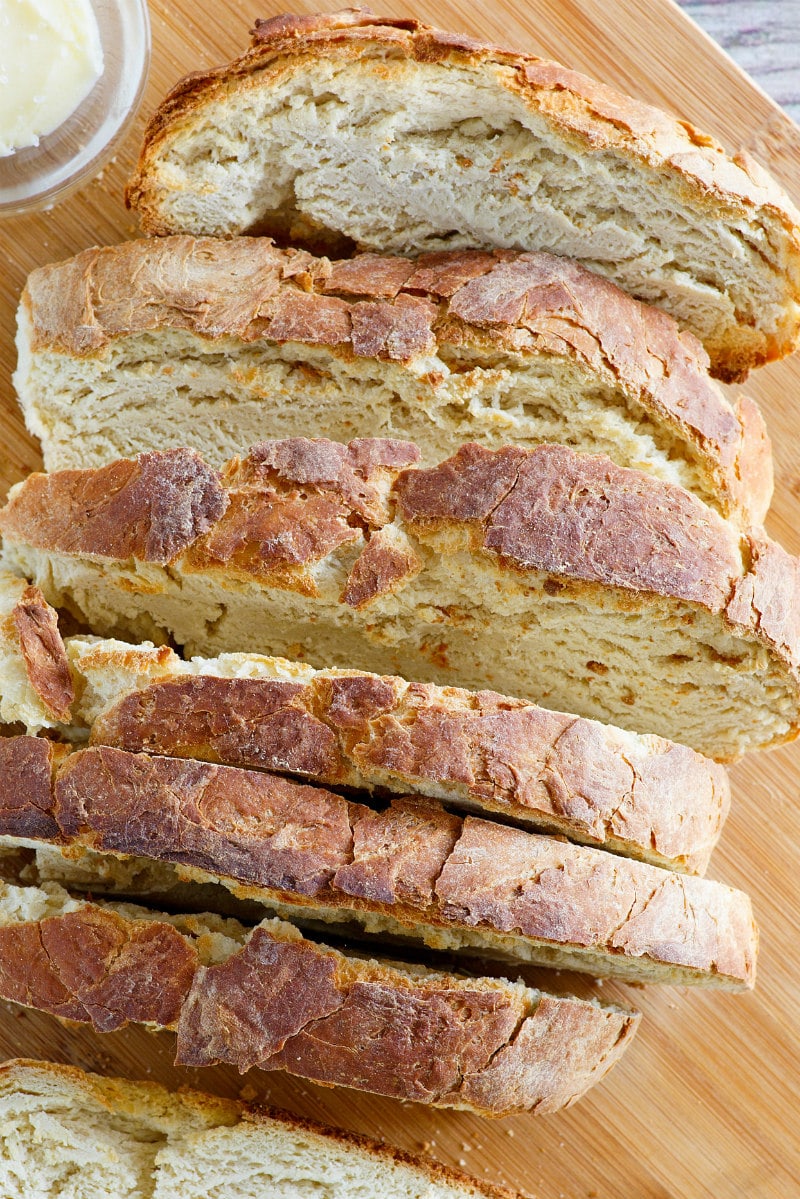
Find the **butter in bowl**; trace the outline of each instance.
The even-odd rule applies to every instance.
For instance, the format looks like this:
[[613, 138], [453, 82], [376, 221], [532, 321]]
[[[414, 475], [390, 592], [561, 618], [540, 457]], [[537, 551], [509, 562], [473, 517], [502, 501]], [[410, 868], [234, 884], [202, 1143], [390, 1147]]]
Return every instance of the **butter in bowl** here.
[[150, 32], [146, 0], [0, 0], [0, 216], [51, 207], [101, 170], [138, 109], [148, 71], [150, 54]]

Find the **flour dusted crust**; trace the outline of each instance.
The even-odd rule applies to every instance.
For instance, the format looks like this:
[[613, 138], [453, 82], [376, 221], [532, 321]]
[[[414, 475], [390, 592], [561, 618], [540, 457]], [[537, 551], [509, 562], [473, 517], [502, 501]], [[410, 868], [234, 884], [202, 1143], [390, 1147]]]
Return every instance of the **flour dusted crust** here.
[[[679, 447], [698, 471], [705, 498], [726, 514], [758, 523], [766, 512], [772, 492], [771, 453], [758, 406], [744, 397], [735, 411], [708, 376], [706, 352], [690, 333], [681, 333], [666, 313], [635, 301], [610, 282], [571, 261], [545, 253], [460, 251], [426, 254], [416, 260], [367, 254], [334, 263], [298, 250], [277, 248], [267, 238], [212, 239], [179, 236], [87, 250], [68, 261], [39, 269], [30, 276], [21, 302], [30, 326], [29, 353], [50, 351], [79, 358], [102, 358], [107, 347], [122, 338], [161, 331], [186, 330], [208, 341], [236, 338], [244, 345], [291, 342], [324, 347], [339, 358], [369, 358], [402, 365], [410, 371], [432, 351], [460, 346], [490, 362], [492, 354], [506, 351], [530, 363], [543, 356], [580, 364], [628, 398], [634, 425], [639, 411]], [[16, 383], [24, 397], [27, 385], [21, 373]], [[432, 374], [425, 385], [437, 388]]]
[[[418, 21], [377, 17], [365, 8], [309, 17], [288, 15], [257, 22], [250, 51], [219, 69], [192, 74], [178, 84], [154, 114], [147, 129], [137, 171], [127, 190], [127, 203], [138, 211], [146, 231], [159, 234], [181, 232], [170, 216], [170, 155], [175, 140], [185, 136], [206, 106], [236, 96], [239, 90], [270, 86], [272, 81], [331, 65], [355, 64], [366, 58], [381, 58], [386, 75], [415, 63], [470, 69], [474, 78], [493, 84], [499, 98], [506, 92], [517, 97], [577, 154], [590, 157], [603, 152], [676, 190], [699, 220], [736, 224], [740, 218], [756, 215], [772, 222], [771, 237], [781, 244], [778, 256], [785, 277], [785, 307], [781, 331], [743, 329], [737, 339], [736, 326], [718, 329], [713, 351], [717, 372], [730, 379], [746, 374], [748, 367], [791, 351], [797, 339], [799, 237], [797, 210], [769, 176], [744, 153], [729, 158], [714, 139], [683, 122], [560, 65], [484, 44], [469, 37], [434, 29]], [[265, 231], [323, 240], [332, 233], [300, 211], [287, 229], [277, 213], [266, 213], [261, 223]], [[225, 228], [226, 233], [245, 232], [240, 228]]]
[[[429, 1199], [520, 1199], [511, 1189], [476, 1180], [425, 1157], [419, 1157], [288, 1113], [184, 1089], [176, 1093], [151, 1082], [136, 1082], [90, 1074], [71, 1066], [16, 1058], [0, 1065], [0, 1101], [7, 1098], [18, 1107], [21, 1096], [27, 1109], [49, 1114], [52, 1101], [59, 1110], [88, 1110], [94, 1119], [123, 1117], [140, 1125], [145, 1136], [157, 1133], [174, 1156], [192, 1162], [200, 1149], [213, 1154], [219, 1145], [217, 1130], [225, 1130], [225, 1147], [238, 1147], [240, 1162], [254, 1157], [270, 1163], [271, 1153], [285, 1151], [283, 1140], [296, 1138], [300, 1146], [299, 1159], [309, 1176], [316, 1165], [319, 1180], [331, 1176], [331, 1168], [343, 1165], [331, 1155], [343, 1156], [347, 1165], [373, 1171], [376, 1195], [389, 1197], [395, 1185], [427, 1183], [436, 1188]], [[145, 1182], [162, 1181], [163, 1165], [158, 1155]], [[255, 1162], [253, 1168], [254, 1186], [262, 1185]], [[267, 1189], [252, 1193], [267, 1196]]]
[[587, 1063], [600, 1061], [602, 1069], [623, 1045], [628, 1021], [617, 1012], [604, 1021], [593, 1014], [586, 1022], [575, 1008], [547, 995], [529, 1016], [503, 993], [465, 984], [456, 989], [447, 980], [397, 980], [388, 969], [353, 969], [347, 958], [299, 941], [277, 940], [258, 928], [240, 953], [222, 963], [198, 971], [178, 1028], [177, 1061], [188, 1066], [231, 1064], [243, 1071], [254, 1066], [282, 1069], [328, 1083], [350, 1086], [407, 1099], [499, 1115], [526, 1109], [542, 1114], [564, 1106], [568, 1093], [561, 1079], [585, 1076]]
[[42, 475], [28, 476], [37, 480], [40, 510], [38, 536], [55, 539], [72, 553], [137, 558], [150, 562], [169, 563], [222, 515], [228, 503], [217, 473], [205, 465], [195, 453], [188, 451], [143, 454], [135, 461], [121, 460], [97, 471], [61, 472], [58, 477]]
[[28, 586], [10, 615], [19, 637], [20, 650], [31, 685], [39, 697], [48, 716], [57, 721], [69, 723], [71, 706], [74, 700], [74, 689], [63, 641], [58, 626], [57, 614], [46, 602], [39, 588]]
[[[99, 747], [75, 752], [59, 767], [48, 811], [58, 828], [41, 836], [53, 844], [150, 859], [200, 871], [204, 881], [220, 881], [242, 897], [287, 906], [297, 918], [354, 919], [372, 929], [371, 912], [391, 920], [390, 930], [438, 947], [479, 949], [493, 954], [647, 981], [711, 983], [737, 988], [755, 983], [756, 932], [748, 897], [723, 886], [483, 820], [457, 816], [425, 797], [404, 796], [379, 812], [326, 790], [260, 772]], [[0, 791], [0, 835], [9, 836], [20, 826], [20, 799]], [[28, 805], [39, 819], [42, 802], [36, 795]], [[478, 930], [480, 941], [470, 940], [470, 930]]]
[[[491, 450], [468, 445], [439, 467], [400, 469], [395, 458], [414, 459], [413, 447], [393, 441], [351, 445], [294, 439], [257, 446], [216, 476], [189, 450], [144, 454], [149, 484], [143, 488], [137, 463], [32, 476], [13, 489], [0, 517], [7, 565], [33, 577], [51, 603], [66, 603], [100, 633], [148, 636], [159, 623], [192, 653], [236, 650], [298, 653], [318, 635], [332, 663], [511, 692], [538, 702], [552, 694], [540, 670], [490, 654], [486, 631], [502, 627], [508, 645], [561, 605], [581, 631], [590, 618], [599, 633], [581, 632], [581, 645], [557, 625], [525, 653], [546, 654], [557, 636], [559, 659], [547, 667], [562, 690], [547, 706], [666, 736], [720, 759], [736, 758], [747, 748], [794, 739], [800, 726], [798, 563], [757, 528], [745, 536], [684, 490], [562, 446]], [[187, 507], [185, 492], [176, 499], [177, 523], [166, 495], [176, 473], [200, 479], [214, 509]], [[629, 637], [637, 637], [637, 674], [616, 673], [614, 641], [626, 655]], [[660, 651], [659, 665], [645, 689], [643, 667]], [[341, 465], [362, 458], [356, 486]], [[745, 723], [739, 692], [744, 684], [751, 694]], [[698, 697], [710, 686], [716, 699], [710, 709]], [[634, 611], [643, 618], [638, 626], [623, 618]], [[76, 500], [87, 491], [94, 497], [90, 507]], [[119, 472], [132, 482], [109, 487]], [[287, 630], [300, 627], [300, 647]], [[207, 620], [216, 608], [223, 623]], [[400, 546], [404, 569], [395, 571]], [[753, 704], [762, 708], [752, 725]]]
[[40, 590], [9, 573], [0, 570], [0, 717], [4, 723], [22, 723], [30, 731], [70, 722], [74, 688], [56, 613], [45, 600]]
[[730, 789], [726, 770], [682, 745], [636, 735], [486, 691], [477, 693], [405, 681], [396, 677], [295, 667], [296, 677], [268, 677], [271, 667], [280, 676], [280, 662], [245, 657], [230, 660], [230, 670], [250, 666], [251, 677], [219, 677], [226, 661], [201, 663], [197, 674], [170, 650], [74, 640], [68, 646], [75, 674], [113, 697], [105, 709], [89, 716], [92, 743], [294, 774], [331, 785], [426, 792], [460, 805], [505, 815], [519, 822], [651, 861], [658, 865], [702, 873], [729, 809]]
[[[468, 531], [470, 549], [488, 551], [502, 565], [515, 571], [540, 570], [569, 579], [686, 599], [719, 611], [742, 569], [738, 533], [688, 493], [613, 464], [602, 456], [578, 455], [563, 445], [493, 451], [469, 444], [438, 468], [399, 471], [365, 469], [365, 486], [382, 494], [382, 512], [368, 509], [337, 474], [343, 447], [321, 444], [335, 451], [326, 469], [305, 468], [320, 458], [320, 441], [294, 439], [285, 458], [275, 463], [275, 442], [254, 447], [245, 459], [231, 461], [220, 482], [192, 450], [174, 450], [150, 453], [94, 470], [33, 474], [12, 489], [0, 523], [5, 538], [61, 553], [122, 560], [132, 556], [146, 562], [183, 565], [192, 571], [217, 570], [316, 593], [311, 567], [350, 542], [363, 551], [363, 532], [382, 529], [391, 498], [397, 502], [397, 524], [422, 538], [455, 541], [461, 529]], [[199, 519], [173, 519], [167, 487], [173, 475], [204, 475], [209, 472], [212, 511], [202, 511]], [[772, 576], [779, 550], [756, 561]], [[141, 460], [146, 470], [147, 486], [141, 485]], [[740, 619], [748, 619], [741, 603], [735, 608]]]
[[649, 477], [619, 468], [600, 456], [577, 455], [565, 446], [547, 446], [527, 453], [513, 447], [493, 452], [469, 444], [440, 467], [399, 476], [395, 488], [399, 516], [410, 531], [426, 539], [440, 534], [445, 540], [461, 527], [468, 532], [471, 548], [489, 551], [511, 569], [547, 571], [551, 575], [617, 587], [671, 595], [719, 609], [729, 595], [731, 578], [739, 571], [740, 551], [735, 535], [709, 509], [704, 513], [694, 497], [677, 488], [655, 488]]
[[68, 747], [44, 738], [24, 736], [0, 737], [0, 825], [2, 836], [25, 840], [59, 839], [60, 833], [53, 806], [53, 790], [56, 772], [69, 751]]
[[196, 968], [196, 957], [190, 946], [171, 925], [155, 920], [129, 921], [115, 911], [87, 903], [70, 912], [23, 923], [0, 924], [0, 993], [3, 997], [68, 1020], [89, 1023], [100, 1032], [108, 1032], [134, 1021], [167, 1028], [176, 1022]]
[[[63, 890], [2, 887], [0, 895], [0, 995], [105, 1032], [132, 1022], [177, 1029], [179, 1063], [197, 1065], [225, 1061], [240, 1068], [283, 1069], [314, 1080], [494, 1115], [524, 1110], [551, 1111], [574, 1101], [617, 1060], [635, 1030], [639, 1017], [626, 1009], [544, 995], [521, 986], [488, 979], [472, 979], [353, 957], [303, 939], [296, 929], [280, 921], [266, 921], [254, 930], [209, 916], [164, 916], [128, 906], [67, 901]], [[31, 919], [10, 910], [38, 905], [51, 909], [44, 917]], [[409, 1018], [416, 1016], [414, 1044], [408, 1042]]]

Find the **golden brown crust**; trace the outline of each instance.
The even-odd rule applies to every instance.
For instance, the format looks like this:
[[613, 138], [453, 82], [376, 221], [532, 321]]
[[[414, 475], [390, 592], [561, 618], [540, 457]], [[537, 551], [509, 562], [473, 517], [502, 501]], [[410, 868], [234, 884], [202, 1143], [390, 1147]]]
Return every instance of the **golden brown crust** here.
[[[358, 573], [358, 557], [378, 530], [389, 529], [433, 562], [456, 549], [472, 549], [475, 568], [558, 591], [569, 587], [574, 595], [599, 593], [622, 605], [646, 604], [651, 596], [714, 615], [732, 635], [766, 646], [773, 666], [796, 697], [800, 692], [799, 600], [800, 576], [796, 562], [757, 529], [751, 532], [746, 562], [738, 529], [683, 489], [617, 465], [603, 455], [579, 454], [564, 446], [512, 447], [494, 451], [470, 444], [439, 466], [426, 470], [371, 463], [364, 470], [362, 494], [353, 494], [334, 480], [299, 482], [272, 469], [251, 470], [249, 459], [275, 455], [282, 442], [257, 445], [243, 464], [235, 459], [225, 474], [230, 490], [189, 450], [147, 455], [96, 470], [33, 475], [15, 488], [0, 516], [0, 530], [10, 547], [17, 543], [56, 553], [168, 562], [178, 571], [208, 575], [228, 587], [233, 580], [317, 596], [317, 564], [326, 562]], [[290, 444], [295, 474], [303, 457], [316, 462], [326, 441], [294, 439]], [[187, 476], [199, 478], [197, 489], [175, 492], [173, 461], [188, 462]], [[401, 600], [412, 571], [390, 584]], [[366, 624], [372, 603], [355, 595]], [[791, 739], [800, 727], [799, 714], [786, 734]], [[372, 488], [379, 502], [364, 506]], [[117, 488], [118, 476], [134, 483]]]
[[740, 571], [740, 554], [737, 536], [718, 515], [680, 488], [655, 484], [649, 476], [617, 466], [604, 456], [577, 455], [565, 446], [548, 445], [525, 451], [511, 447], [492, 452], [471, 443], [439, 467], [402, 473], [394, 488], [399, 513], [410, 531], [422, 536], [457, 522], [471, 528], [473, 549], [486, 549], [514, 569], [542, 571], [564, 578], [673, 596], [719, 611], [730, 593], [731, 581]]
[[558, 842], [549, 842], [534, 869], [532, 847], [517, 829], [469, 818], [464, 821], [461, 836], [437, 879], [436, 890], [446, 914], [475, 927], [488, 920], [497, 929], [529, 931], [547, 925], [569, 944], [602, 944], [610, 953], [650, 958], [737, 978], [754, 985], [757, 936], [748, 899], [711, 881], [672, 874], [596, 851], [584, 850], [574, 853]]
[[243, 1125], [262, 1130], [269, 1136], [269, 1124], [275, 1124], [289, 1131], [324, 1137], [328, 1142], [369, 1155], [376, 1163], [411, 1167], [434, 1183], [455, 1186], [476, 1199], [521, 1199], [518, 1193], [508, 1188], [477, 1180], [426, 1157], [418, 1157], [387, 1145], [273, 1108], [248, 1104], [182, 1088], [178, 1094], [152, 1082], [137, 1082], [87, 1073], [77, 1067], [26, 1059], [13, 1059], [0, 1064], [0, 1086], [3, 1090], [31, 1094], [43, 1084], [48, 1088], [55, 1082], [70, 1089], [77, 1101], [86, 1098], [117, 1114], [137, 1116], [153, 1108], [161, 1119], [164, 1113], [197, 1113], [204, 1125]]
[[[354, 59], [391, 48], [392, 57], [427, 63], [448, 62], [492, 70], [498, 86], [516, 92], [531, 109], [542, 116], [569, 141], [591, 152], [609, 150], [689, 189], [697, 206], [716, 216], [721, 210], [734, 219], [762, 212], [777, 220], [786, 234], [785, 263], [789, 296], [797, 301], [800, 254], [800, 215], [780, 187], [744, 153], [729, 157], [714, 139], [689, 124], [556, 63], [487, 45], [466, 36], [432, 28], [418, 21], [377, 17], [367, 10], [344, 10], [340, 13], [282, 17], [256, 23], [251, 49], [235, 61], [213, 70], [192, 74], [179, 82], [152, 116], [146, 131], [136, 174], [126, 189], [126, 204], [138, 211], [144, 229], [150, 233], [171, 234], [158, 204], [157, 153], [174, 128], [238, 79], [329, 58]], [[797, 318], [779, 337], [764, 335], [760, 345], [743, 348], [730, 338], [715, 348], [715, 370], [728, 381], [744, 377], [751, 367], [791, 352], [797, 340]]]
[[170, 925], [159, 921], [131, 921], [106, 908], [85, 904], [75, 911], [29, 923], [0, 925], [0, 995], [8, 999], [66, 1019], [90, 1023], [98, 1031], [108, 1032], [133, 1021], [168, 1027], [178, 1020], [197, 966], [197, 954], [187, 940]]
[[423, 255], [415, 262], [369, 254], [333, 264], [300, 251], [278, 249], [267, 239], [174, 237], [88, 250], [63, 263], [40, 268], [30, 276], [23, 299], [33, 326], [32, 347], [77, 355], [98, 354], [113, 339], [160, 328], [186, 329], [208, 339], [236, 336], [246, 343], [261, 339], [322, 344], [342, 352], [404, 363], [439, 346], [451, 345], [530, 356], [541, 354], [574, 360], [629, 396], [629, 403], [688, 444], [690, 456], [702, 464], [726, 514], [737, 509], [759, 521], [766, 511], [773, 485], [763, 419], [751, 401], [743, 423], [707, 375], [708, 356], [692, 334], [680, 333], [671, 317], [628, 296], [616, 286], [571, 261], [545, 253], [461, 251]]
[[304, 683], [259, 679], [169, 675], [169, 662], [164, 663], [165, 678], [130, 693], [96, 719], [90, 735], [94, 744], [296, 774], [327, 784], [444, 792], [451, 801], [470, 804], [543, 829], [655, 860], [658, 864], [702, 873], [727, 815], [730, 799], [727, 771], [689, 749], [657, 738], [638, 741], [598, 723], [550, 711], [488, 691], [479, 693], [364, 674], [319, 675]]
[[611, 1055], [614, 1060], [630, 1034], [628, 1029], [622, 1029], [618, 1040], [612, 1043], [613, 1030], [596, 1023], [590, 1031], [585, 1028], [579, 1012], [545, 995], [541, 1000], [534, 1015], [522, 1023], [513, 1042], [496, 1052], [490, 1064], [480, 1073], [464, 1079], [462, 1086], [464, 1097], [480, 1108], [491, 1110], [501, 1096], [506, 1104], [513, 1094], [518, 1105], [530, 1090], [543, 1092], [547, 1097], [535, 1110], [541, 1112], [555, 1110], [559, 1103], [558, 1077], [561, 1071], [581, 1073], [585, 1068], [585, 1062], [596, 1058], [602, 1063]]
[[[358, 439], [345, 446], [326, 439], [296, 439], [256, 444], [243, 459], [234, 459], [222, 474], [226, 488], [225, 511], [205, 535], [186, 548], [185, 565], [188, 570], [221, 569], [246, 577], [280, 578], [282, 586], [311, 595], [317, 594], [311, 567], [344, 545], [361, 544], [371, 529], [390, 520], [389, 490], [400, 469], [419, 460], [419, 451], [410, 443], [381, 439]], [[399, 555], [360, 582], [358, 574], [350, 593], [362, 603], [376, 595], [375, 584], [387, 590], [411, 574], [411, 555], [406, 555], [405, 568], [398, 578]], [[369, 582], [373, 591], [365, 594]]]
[[132, 558], [161, 563], [169, 563], [223, 516], [228, 501], [217, 474], [194, 451], [181, 449], [141, 454], [136, 460], [120, 460], [96, 470], [70, 470], [51, 475], [32, 474], [10, 498], [4, 510], [4, 531], [12, 537], [24, 529], [61, 546], [64, 552], [123, 559]]
[[[561, 1054], [567, 1047], [556, 1043], [566, 1029], [551, 1017], [552, 1005], [570, 1007], [569, 1001], [554, 1000], [528, 1014], [523, 996], [464, 985], [455, 991], [445, 980], [421, 978], [404, 987], [377, 970], [354, 972], [340, 955], [322, 952], [303, 942], [277, 941], [259, 928], [242, 951], [222, 964], [199, 970], [178, 1031], [177, 1060], [184, 1065], [232, 1064], [242, 1071], [255, 1066], [282, 1069], [329, 1084], [351, 1086], [396, 1097], [439, 1105], [474, 1108], [488, 1115], [507, 1114], [514, 1110], [553, 1111], [571, 1102], [576, 1075], [582, 1090], [599, 1062], [604, 1070], [624, 1047], [632, 1027], [618, 1014], [593, 1010], [586, 1038], [587, 1013], [571, 1009], [565, 1016], [574, 1040], [568, 1051], [572, 1076], [565, 1087]], [[582, 1050], [591, 1042], [591, 1060]]]
[[70, 710], [75, 697], [74, 687], [64, 644], [59, 630], [57, 613], [46, 601], [38, 588], [28, 585], [10, 614], [17, 632], [21, 652], [29, 681], [49, 717], [68, 724], [72, 716]]
[[61, 843], [198, 868], [217, 879], [242, 884], [253, 897], [326, 907], [339, 911], [344, 921], [353, 913], [374, 912], [391, 916], [412, 931], [417, 924], [461, 930], [474, 928], [521, 936], [535, 956], [553, 946], [591, 950], [584, 969], [614, 975], [619, 962], [627, 975], [641, 962], [644, 981], [670, 981], [669, 966], [687, 967], [695, 981], [718, 980], [734, 987], [754, 985], [756, 932], [748, 897], [721, 885], [487, 821], [453, 815], [426, 798], [406, 796], [378, 813], [328, 791], [262, 773], [99, 747], [73, 753], [58, 772], [52, 808]]
[[800, 560], [789, 555], [781, 546], [767, 538], [763, 531], [755, 531], [748, 539], [750, 562], [748, 573], [736, 582], [735, 588], [726, 609], [727, 618], [735, 625], [753, 630], [782, 658], [791, 664], [795, 671], [800, 663]]
[[372, 535], [352, 568], [340, 598], [342, 602], [355, 609], [361, 609], [377, 597], [391, 594], [401, 589], [402, 585], [419, 572], [423, 564], [406, 539], [399, 544], [398, 539], [391, 536], [388, 530], [382, 528]]
[[[548, 997], [540, 1017], [529, 992], [452, 975], [414, 974], [386, 963], [362, 961], [305, 940], [288, 927], [258, 926], [243, 947], [215, 966], [201, 967], [193, 934], [183, 933], [162, 920], [134, 919], [101, 905], [85, 903], [69, 914], [0, 926], [0, 996], [107, 1032], [133, 1020], [177, 1029], [179, 1064], [208, 1064], [224, 1060], [243, 1070], [255, 1065], [290, 1072], [319, 1081], [498, 1116], [526, 1110], [547, 1112], [574, 1101], [615, 1063], [637, 1028], [637, 1013], [569, 998]], [[441, 1059], [444, 1044], [468, 1071], [463, 1080]], [[495, 1069], [492, 1054], [511, 1057], [510, 1070]], [[567, 1028], [574, 1039], [568, 1047], [561, 1042]]]
[[46, 739], [28, 736], [0, 737], [0, 835], [24, 839], [57, 840], [61, 834], [53, 812], [53, 781], [55, 772], [68, 749]]
[[392, 801], [389, 807], [379, 812], [364, 808], [352, 822], [353, 838], [350, 860], [339, 866], [331, 881], [331, 890], [377, 905], [407, 905], [428, 915], [436, 906], [436, 881], [461, 835], [462, 820], [435, 803], [416, 797], [403, 797]]
[[56, 781], [53, 810], [65, 843], [81, 842], [96, 848], [196, 866], [287, 894], [313, 896], [326, 895], [337, 869], [352, 859], [352, 824], [357, 821], [363, 809], [330, 792], [270, 775], [192, 761], [134, 755], [107, 747], [73, 753], [73, 767], [65, 766]]

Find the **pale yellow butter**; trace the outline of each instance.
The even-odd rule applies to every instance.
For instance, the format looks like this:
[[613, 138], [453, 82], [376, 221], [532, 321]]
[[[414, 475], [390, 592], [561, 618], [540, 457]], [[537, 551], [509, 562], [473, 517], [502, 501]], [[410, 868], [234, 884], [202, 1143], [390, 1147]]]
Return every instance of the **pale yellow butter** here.
[[40, 137], [58, 128], [75, 110], [88, 94], [103, 70], [103, 56], [97, 21], [89, 0], [0, 0], [0, 156], [8, 155], [23, 147], [37, 145]]

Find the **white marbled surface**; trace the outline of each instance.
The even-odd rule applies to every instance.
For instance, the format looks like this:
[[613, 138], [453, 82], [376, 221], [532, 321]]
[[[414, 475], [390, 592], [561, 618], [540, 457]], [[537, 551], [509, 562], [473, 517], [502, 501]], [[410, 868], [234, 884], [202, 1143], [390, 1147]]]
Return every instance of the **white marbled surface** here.
[[681, 6], [758, 84], [776, 102], [796, 121], [800, 124], [800, 0], [678, 0]]

